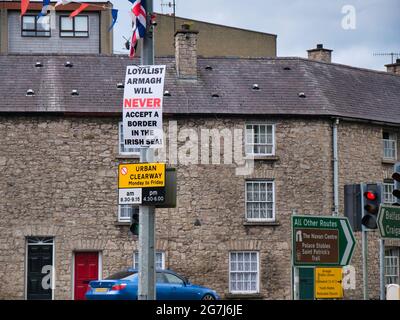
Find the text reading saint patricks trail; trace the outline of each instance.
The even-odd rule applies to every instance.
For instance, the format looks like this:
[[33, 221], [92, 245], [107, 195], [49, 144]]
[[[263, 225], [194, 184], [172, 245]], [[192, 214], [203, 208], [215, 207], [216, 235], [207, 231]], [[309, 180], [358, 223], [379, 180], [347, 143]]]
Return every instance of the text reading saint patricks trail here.
[[163, 95], [165, 72], [165, 66], [128, 66], [126, 73], [124, 94], [123, 107], [123, 124], [124, 144], [126, 148], [138, 147], [163, 148], [163, 142], [162, 117]]

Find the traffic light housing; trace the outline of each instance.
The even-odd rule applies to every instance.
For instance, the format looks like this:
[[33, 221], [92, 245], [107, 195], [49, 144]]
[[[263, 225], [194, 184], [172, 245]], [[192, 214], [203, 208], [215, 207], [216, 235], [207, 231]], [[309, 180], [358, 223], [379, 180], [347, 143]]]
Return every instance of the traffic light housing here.
[[131, 218], [130, 232], [134, 235], [139, 235], [139, 212], [135, 211], [134, 211]]
[[378, 229], [377, 222], [377, 218], [379, 210], [380, 205], [382, 201], [382, 184], [362, 184], [362, 209], [363, 213], [361, 223], [365, 228], [370, 229]]
[[353, 184], [349, 185], [344, 185], [344, 216], [348, 218], [348, 220], [352, 228], [353, 232], [357, 232], [362, 230], [361, 220], [362, 216], [361, 197], [361, 184]]
[[379, 211], [379, 207], [382, 201], [382, 185], [370, 183], [371, 184], [352, 184], [344, 186], [344, 214], [348, 219], [353, 231], [356, 232], [361, 231], [364, 229], [377, 229], [377, 216]]
[[392, 176], [395, 186], [394, 185], [393, 195], [396, 199], [395, 203], [393, 203], [393, 205], [400, 206], [400, 162], [397, 162], [394, 166], [394, 172]]

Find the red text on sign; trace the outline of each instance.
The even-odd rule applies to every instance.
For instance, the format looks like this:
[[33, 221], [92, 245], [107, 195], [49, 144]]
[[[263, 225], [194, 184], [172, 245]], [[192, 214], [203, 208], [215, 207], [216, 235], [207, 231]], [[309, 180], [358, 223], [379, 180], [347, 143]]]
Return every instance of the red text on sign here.
[[161, 106], [161, 99], [159, 98], [133, 98], [131, 99], [124, 99], [124, 108], [160, 108]]

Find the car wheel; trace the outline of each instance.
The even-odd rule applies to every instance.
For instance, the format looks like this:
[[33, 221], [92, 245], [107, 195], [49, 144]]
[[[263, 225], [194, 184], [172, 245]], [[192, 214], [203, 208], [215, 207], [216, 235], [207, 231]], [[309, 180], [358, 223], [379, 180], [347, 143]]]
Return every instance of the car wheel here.
[[215, 297], [214, 296], [210, 294], [207, 294], [203, 296], [202, 300], [215, 300]]

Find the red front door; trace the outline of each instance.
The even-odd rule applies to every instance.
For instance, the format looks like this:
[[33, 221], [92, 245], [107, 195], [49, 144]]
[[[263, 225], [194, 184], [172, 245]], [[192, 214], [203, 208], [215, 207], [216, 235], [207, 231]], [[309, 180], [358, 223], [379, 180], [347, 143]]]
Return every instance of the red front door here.
[[75, 273], [74, 294], [75, 300], [84, 300], [88, 285], [89, 281], [98, 279], [98, 271], [99, 267], [98, 262], [98, 252], [76, 252], [75, 255]]

